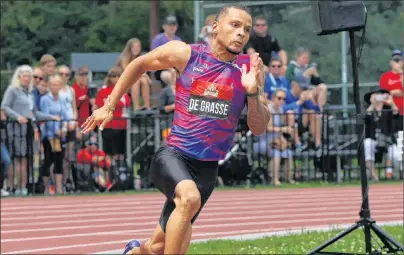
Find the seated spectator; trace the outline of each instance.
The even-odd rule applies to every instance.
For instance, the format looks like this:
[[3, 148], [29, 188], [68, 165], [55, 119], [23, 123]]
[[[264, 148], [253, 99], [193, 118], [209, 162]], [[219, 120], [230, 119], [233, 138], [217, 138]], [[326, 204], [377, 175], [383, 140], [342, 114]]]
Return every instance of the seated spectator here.
[[[133, 108], [136, 112], [141, 109], [140, 104], [140, 89], [142, 93], [143, 102], [144, 106], [147, 110], [151, 110], [150, 99], [150, 92], [151, 80], [148, 74], [146, 72], [131, 88], [130, 93], [132, 100], [133, 104]], [[116, 65], [121, 68], [122, 71], [124, 71], [128, 64], [138, 57], [142, 55], [142, 48], [141, 41], [137, 38], [132, 38], [127, 41], [126, 45], [121, 54], [118, 60]]]
[[268, 27], [267, 22], [265, 17], [261, 16], [258, 16], [253, 19], [253, 29], [251, 33], [250, 39], [248, 44], [249, 48], [253, 48], [257, 52], [259, 53], [262, 59], [265, 66], [265, 70], [268, 70], [267, 66], [272, 58], [272, 57], [277, 56], [281, 59], [285, 66], [281, 68], [283, 74], [286, 68], [287, 56], [286, 51], [281, 48], [277, 39], [273, 36], [268, 33]]
[[85, 169], [87, 170], [92, 169], [93, 171], [92, 177], [95, 182], [105, 191], [107, 191], [111, 189], [113, 185], [109, 180], [104, 177], [106, 174], [108, 177], [108, 169], [110, 168], [111, 164], [110, 160], [106, 157], [105, 152], [99, 149], [96, 136], [92, 136], [85, 144], [85, 148], [79, 150], [76, 156], [77, 168], [82, 171]]
[[267, 132], [259, 137], [259, 143], [254, 145], [254, 151], [261, 153], [266, 153], [268, 157], [272, 158], [271, 162], [268, 166], [268, 172], [269, 176], [272, 176], [272, 184], [279, 187], [280, 183], [278, 175], [281, 159], [286, 159], [286, 163], [284, 165], [284, 178], [286, 182], [295, 183], [291, 178], [291, 168], [293, 164], [293, 158], [287, 138], [294, 135], [294, 129], [286, 124], [285, 112], [284, 112], [282, 107], [286, 97], [285, 91], [281, 89], [277, 89], [272, 95], [272, 99], [268, 106], [271, 113], [271, 117], [267, 127]]
[[[176, 17], [171, 15], [166, 17], [164, 21], [163, 28], [164, 32], [158, 34], [153, 38], [152, 42], [152, 46], [151, 50], [153, 50], [158, 47], [172, 40], [177, 40], [182, 41], [182, 39], [176, 35], [176, 34], [178, 27], [178, 23]], [[161, 78], [161, 73], [166, 72], [166, 70], [159, 70], [155, 72], [155, 77], [157, 80], [162, 81]], [[167, 84], [163, 84], [164, 86]]]
[[199, 35], [199, 37], [197, 43], [204, 44], [209, 44], [213, 36], [213, 30], [212, 25], [215, 20], [215, 15], [213, 14], [209, 15], [208, 15], [205, 20], [205, 24], [203, 28], [202, 26], [201, 32]]
[[159, 109], [162, 114], [167, 115], [167, 119], [164, 120], [164, 124], [162, 124], [162, 138], [164, 142], [169, 133], [172, 125], [174, 111], [175, 109], [175, 95], [176, 77], [176, 73], [174, 69], [169, 69], [168, 72], [162, 73], [162, 80], [168, 85], [163, 88], [160, 94], [159, 101]]
[[404, 80], [403, 82], [404, 76], [403, 72], [404, 60], [404, 55], [402, 51], [396, 50], [392, 52], [392, 57], [390, 63], [391, 70], [384, 73], [380, 76], [379, 82], [380, 88], [388, 91], [392, 97], [395, 105], [399, 110], [399, 116], [396, 122], [395, 133], [403, 130], [403, 126], [404, 122], [403, 118], [404, 114]]
[[[309, 50], [300, 47], [297, 51], [295, 60], [290, 61], [285, 75], [287, 79], [291, 82], [291, 92], [295, 97], [299, 97], [300, 93], [304, 91], [309, 91], [311, 97], [314, 105], [318, 106], [320, 112], [322, 112], [326, 103], [327, 91], [327, 87], [321, 79], [318, 72], [316, 65], [314, 64], [309, 65], [310, 57]], [[307, 109], [315, 111], [318, 109]], [[310, 86], [314, 84], [314, 87]]]
[[[106, 125], [102, 131], [103, 145], [103, 149], [109, 158], [110, 162], [114, 162], [118, 160], [123, 161], [125, 157], [126, 149], [126, 134], [127, 122], [123, 115], [124, 109], [130, 106], [130, 99], [128, 95], [124, 93], [124, 96], [119, 100], [115, 106], [115, 109], [113, 113], [113, 119]], [[106, 84], [99, 90], [96, 96], [95, 102], [98, 108], [102, 107], [110, 94], [111, 94], [113, 89], [123, 71], [118, 67], [114, 67], [109, 70], [106, 80], [105, 78]]]
[[[49, 85], [50, 91], [41, 99], [41, 108], [43, 113], [57, 116], [61, 121], [47, 121], [42, 127], [41, 133], [42, 143], [44, 148], [45, 160], [42, 170], [42, 175], [45, 188], [45, 194], [49, 194], [49, 184], [56, 183], [56, 194], [63, 194], [63, 161], [65, 150], [64, 144], [66, 139], [69, 116], [62, 97], [60, 97], [59, 92], [63, 83], [62, 78], [58, 75], [53, 75], [49, 77]], [[55, 179], [50, 182], [49, 177], [51, 176], [50, 169], [53, 164], [53, 172]]]
[[49, 54], [46, 54], [42, 56], [39, 62], [41, 70], [42, 70], [45, 76], [50, 76], [54, 74], [55, 74], [57, 61], [56, 60], [53, 56]]
[[[22, 65], [17, 68], [14, 73], [9, 86], [6, 90], [2, 99], [1, 108], [5, 113], [8, 120], [7, 127], [7, 134], [8, 148], [14, 167], [14, 171], [7, 177], [11, 180], [15, 178], [14, 174], [16, 175], [17, 183], [15, 195], [28, 195], [28, 191], [26, 187], [27, 181], [27, 157], [34, 154], [34, 150], [28, 150], [27, 146], [33, 147], [33, 144], [28, 144], [27, 133], [31, 133], [36, 127], [36, 123], [32, 121], [60, 120], [58, 116], [51, 115], [40, 112], [37, 108], [34, 101], [32, 93], [33, 85], [33, 71], [31, 67], [27, 65]], [[10, 189], [14, 188], [14, 182], [12, 180]], [[33, 153], [28, 156], [28, 152]]]
[[365, 94], [365, 101], [369, 106], [366, 112], [365, 122], [366, 124], [364, 146], [366, 164], [371, 173], [371, 180], [378, 181], [374, 165], [375, 157], [376, 152], [387, 153], [386, 168], [386, 177], [391, 179], [392, 173], [392, 163], [394, 160], [395, 150], [397, 149], [394, 143], [394, 127], [392, 124], [392, 120], [398, 116], [398, 109], [394, 103], [391, 95], [385, 90], [379, 90]]
[[[289, 126], [295, 126], [295, 120], [298, 120], [302, 112], [303, 108], [310, 109], [314, 109], [315, 107], [312, 102], [308, 97], [310, 95], [305, 91], [301, 93], [300, 92], [300, 96], [296, 97], [292, 94], [291, 90], [291, 86], [289, 81], [286, 77], [282, 76], [282, 61], [276, 57], [271, 60], [269, 67], [269, 72], [265, 75], [264, 88], [264, 92], [270, 104], [271, 97], [273, 99], [273, 94], [276, 90], [281, 89], [286, 93], [286, 97], [285, 101], [283, 105], [283, 109], [287, 115], [287, 122]], [[298, 131], [299, 130], [295, 129], [294, 140], [295, 140], [295, 144], [298, 150], [303, 149], [298, 135]], [[308, 121], [304, 119], [304, 123], [308, 123]], [[307, 115], [303, 117], [307, 119]], [[316, 122], [314, 119], [312, 123]]]

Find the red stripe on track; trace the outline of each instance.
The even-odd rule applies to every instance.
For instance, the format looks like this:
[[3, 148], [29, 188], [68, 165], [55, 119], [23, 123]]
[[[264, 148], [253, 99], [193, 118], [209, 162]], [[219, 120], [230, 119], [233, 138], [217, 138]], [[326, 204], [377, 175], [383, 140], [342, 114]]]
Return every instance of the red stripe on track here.
[[[149, 237], [157, 223], [164, 198], [161, 194], [151, 194], [127, 195], [113, 196], [45, 197], [21, 198], [9, 198], [1, 200], [1, 253], [8, 253], [12, 252], [46, 254], [64, 253], [75, 254], [92, 253], [123, 248], [126, 241], [131, 238], [145, 239]], [[284, 229], [325, 225], [354, 223], [359, 218], [358, 213], [361, 204], [360, 187], [335, 187], [333, 188], [312, 188], [296, 189], [225, 191], [215, 191], [194, 226], [193, 238], [199, 239], [223, 237], [247, 233], [259, 233]], [[403, 185], [371, 186], [369, 195], [372, 216], [377, 222], [403, 221]]]

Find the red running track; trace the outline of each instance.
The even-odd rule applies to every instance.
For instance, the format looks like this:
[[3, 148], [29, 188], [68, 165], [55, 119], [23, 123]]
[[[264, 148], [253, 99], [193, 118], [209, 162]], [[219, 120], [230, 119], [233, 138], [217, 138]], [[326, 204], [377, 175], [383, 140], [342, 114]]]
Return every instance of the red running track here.
[[[1, 254], [87, 254], [122, 249], [130, 238], [144, 239], [149, 238], [157, 223], [164, 200], [163, 196], [157, 193], [144, 195], [88, 196], [9, 198], [1, 200]], [[223, 191], [215, 191], [194, 225], [193, 240], [235, 236], [243, 234], [257, 234], [283, 230], [300, 229], [304, 227], [321, 227], [339, 224], [352, 224], [359, 218], [358, 214], [361, 203], [361, 187], [334, 187], [329, 188], [280, 189]], [[378, 223], [403, 221], [403, 185], [371, 185], [369, 196], [372, 216]]]

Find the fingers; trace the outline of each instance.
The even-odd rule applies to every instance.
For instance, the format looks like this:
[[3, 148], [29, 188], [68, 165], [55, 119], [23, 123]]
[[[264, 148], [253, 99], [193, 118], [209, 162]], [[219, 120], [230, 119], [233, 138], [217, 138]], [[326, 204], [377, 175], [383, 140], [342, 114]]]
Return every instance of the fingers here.
[[95, 128], [96, 124], [97, 124], [94, 118], [94, 116], [90, 116], [83, 124], [81, 127], [83, 128], [82, 132], [83, 134], [87, 133]]
[[247, 67], [244, 63], [242, 66], [242, 75], [246, 75], [247, 71]]
[[105, 119], [100, 126], [99, 129], [102, 131], [107, 123], [109, 122], [109, 119]]

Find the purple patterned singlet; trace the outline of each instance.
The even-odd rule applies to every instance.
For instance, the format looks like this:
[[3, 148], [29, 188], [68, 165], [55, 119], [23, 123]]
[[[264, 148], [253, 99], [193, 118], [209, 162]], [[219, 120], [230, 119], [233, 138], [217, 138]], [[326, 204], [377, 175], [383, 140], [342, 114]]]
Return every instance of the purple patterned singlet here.
[[223, 159], [233, 143], [233, 136], [241, 113], [246, 104], [245, 91], [241, 83], [242, 65], [246, 64], [248, 72], [249, 68], [250, 57], [245, 54], [240, 54], [232, 64], [219, 61], [214, 56], [207, 45], [201, 44], [193, 44], [191, 47], [191, 56], [186, 66], [182, 75], [176, 80], [175, 109], [173, 123], [170, 133], [166, 140], [166, 145], [185, 155], [199, 160], [208, 161], [215, 161]]

